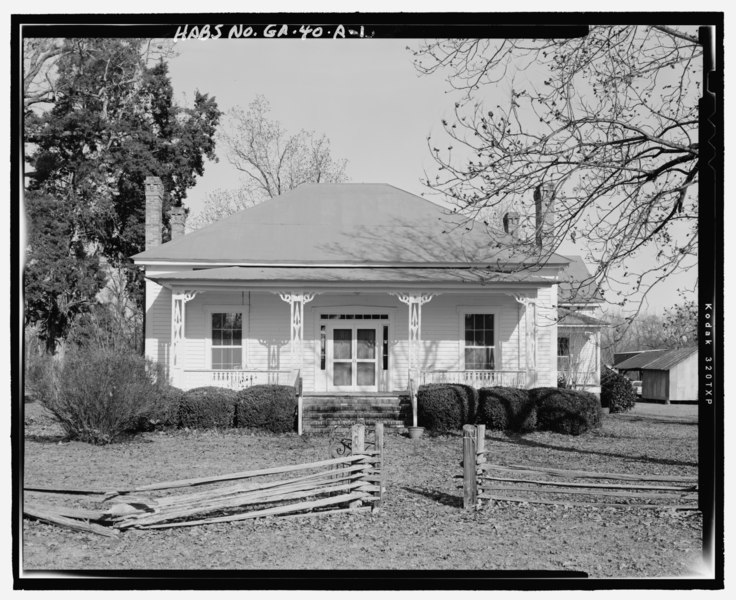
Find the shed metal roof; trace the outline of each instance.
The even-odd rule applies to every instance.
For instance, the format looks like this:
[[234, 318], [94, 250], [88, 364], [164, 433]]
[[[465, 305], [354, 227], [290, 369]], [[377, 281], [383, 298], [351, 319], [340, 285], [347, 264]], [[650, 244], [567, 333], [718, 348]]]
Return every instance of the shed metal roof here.
[[[480, 226], [471, 227], [459, 216], [436, 204], [387, 184], [305, 184], [282, 195], [241, 211], [182, 237], [133, 256], [138, 264], [167, 263], [265, 265], [322, 265], [326, 264], [447, 266], [470, 265], [518, 268], [531, 262], [526, 255], [493, 242]], [[561, 267], [568, 263], [567, 258], [554, 254], [546, 264]]]
[[670, 350], [659, 350], [643, 351], [635, 356], [628, 358], [620, 363], [614, 365], [614, 368], [621, 370], [631, 370], [635, 369], [644, 370], [668, 370], [693, 354], [697, 352], [697, 346]]

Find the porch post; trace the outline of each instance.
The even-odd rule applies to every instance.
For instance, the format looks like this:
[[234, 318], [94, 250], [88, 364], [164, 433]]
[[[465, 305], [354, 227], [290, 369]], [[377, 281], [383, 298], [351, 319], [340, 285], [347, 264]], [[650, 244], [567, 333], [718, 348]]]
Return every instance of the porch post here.
[[303, 363], [303, 328], [304, 304], [312, 301], [315, 297], [315, 293], [296, 292], [288, 292], [286, 293], [279, 293], [280, 298], [285, 302], [289, 303], [290, 307], [290, 359], [292, 364], [292, 368], [301, 370]]
[[169, 362], [170, 362], [170, 369], [169, 378], [175, 386], [177, 383], [181, 386], [180, 373], [182, 369], [179, 353], [181, 344], [185, 338], [185, 309], [186, 303], [192, 300], [198, 292], [194, 290], [176, 291], [172, 291], [172, 327]]
[[525, 339], [525, 361], [527, 376], [527, 387], [533, 384], [532, 377], [536, 378], [536, 339], [537, 335], [536, 300], [525, 296], [515, 296], [516, 301], [524, 305]]
[[[420, 348], [421, 348], [421, 331], [422, 315], [421, 311], [422, 305], [430, 301], [437, 294], [431, 294], [421, 293], [417, 294], [393, 293], [400, 301], [408, 306], [409, 312], [409, 379], [411, 379], [417, 371]], [[416, 397], [410, 381], [409, 383], [412, 394], [413, 426], [417, 427], [417, 408]]]

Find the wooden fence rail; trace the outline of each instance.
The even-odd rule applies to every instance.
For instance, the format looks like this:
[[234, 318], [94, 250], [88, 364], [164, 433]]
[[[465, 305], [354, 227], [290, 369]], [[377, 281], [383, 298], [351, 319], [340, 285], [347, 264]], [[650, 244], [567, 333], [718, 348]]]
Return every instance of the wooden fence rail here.
[[[25, 491], [76, 494], [82, 492], [89, 496], [104, 496], [99, 501], [108, 505], [97, 510], [81, 510], [30, 503], [24, 505], [24, 514], [28, 517], [53, 523], [64, 527], [106, 535], [114, 535], [128, 528], [151, 529], [171, 528], [272, 516], [322, 515], [337, 512], [375, 509], [381, 505], [384, 490], [383, 467], [383, 423], [375, 426], [373, 449], [366, 449], [364, 424], [352, 426], [350, 443], [346, 445], [346, 455], [316, 462], [254, 470], [217, 476], [187, 479], [139, 486], [121, 490], [63, 490], [28, 486]], [[178, 488], [205, 488], [198, 491], [157, 497], [139, 494]], [[275, 476], [281, 478], [258, 482], [254, 479]]]
[[[463, 507], [468, 510], [480, 507], [483, 501], [499, 501], [523, 503], [560, 504], [571, 506], [599, 506], [628, 508], [697, 510], [698, 488], [697, 477], [596, 472], [518, 465], [500, 465], [487, 463], [485, 445], [485, 426], [466, 425], [463, 429]], [[584, 502], [573, 502], [568, 497], [580, 497], [589, 498]], [[600, 498], [621, 500], [617, 502], [601, 502]], [[675, 485], [659, 485], [666, 482]], [[632, 503], [632, 499], [640, 502]]]

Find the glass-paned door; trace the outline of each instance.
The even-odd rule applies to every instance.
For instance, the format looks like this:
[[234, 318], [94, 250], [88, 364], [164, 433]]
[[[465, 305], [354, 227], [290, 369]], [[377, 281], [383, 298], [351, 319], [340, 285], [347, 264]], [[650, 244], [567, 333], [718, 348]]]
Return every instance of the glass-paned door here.
[[378, 328], [361, 326], [342, 325], [332, 327], [328, 347], [328, 380], [329, 388], [347, 391], [377, 391], [378, 352], [377, 348], [378, 338]]

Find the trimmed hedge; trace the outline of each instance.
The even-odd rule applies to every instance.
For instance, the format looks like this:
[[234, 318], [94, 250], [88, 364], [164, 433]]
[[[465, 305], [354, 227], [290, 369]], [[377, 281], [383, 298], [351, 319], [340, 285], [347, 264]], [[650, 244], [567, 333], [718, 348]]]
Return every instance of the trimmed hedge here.
[[292, 432], [296, 430], [297, 404], [296, 390], [293, 386], [275, 385], [259, 385], [244, 389], [237, 393], [235, 415], [235, 426], [261, 429], [276, 433]]
[[625, 412], [631, 410], [635, 405], [637, 397], [631, 382], [627, 377], [605, 366], [601, 379], [601, 405], [609, 408], [609, 413], [616, 413]]
[[567, 434], [578, 435], [592, 429], [600, 427], [601, 421], [599, 400], [594, 394], [582, 391], [556, 388], [534, 388], [529, 391], [529, 396], [536, 406], [537, 416], [537, 429]]
[[427, 384], [419, 387], [417, 393], [417, 407], [418, 425], [432, 431], [442, 432], [462, 429], [463, 425], [474, 422], [478, 404], [478, 391], [473, 387], [461, 384]]
[[180, 406], [184, 392], [177, 387], [167, 386], [161, 390], [157, 398], [152, 406], [140, 423], [139, 430], [148, 431], [165, 428], [178, 427]]
[[237, 392], [225, 388], [213, 387], [201, 387], [184, 392], [179, 403], [179, 426], [198, 429], [217, 428], [227, 428], [233, 426], [235, 419], [235, 408], [237, 400]]
[[537, 416], [536, 407], [529, 395], [528, 390], [515, 388], [501, 387], [479, 389], [479, 400], [476, 419], [476, 423], [485, 424], [488, 429], [509, 430], [517, 432], [531, 432], [535, 430], [537, 425]]

